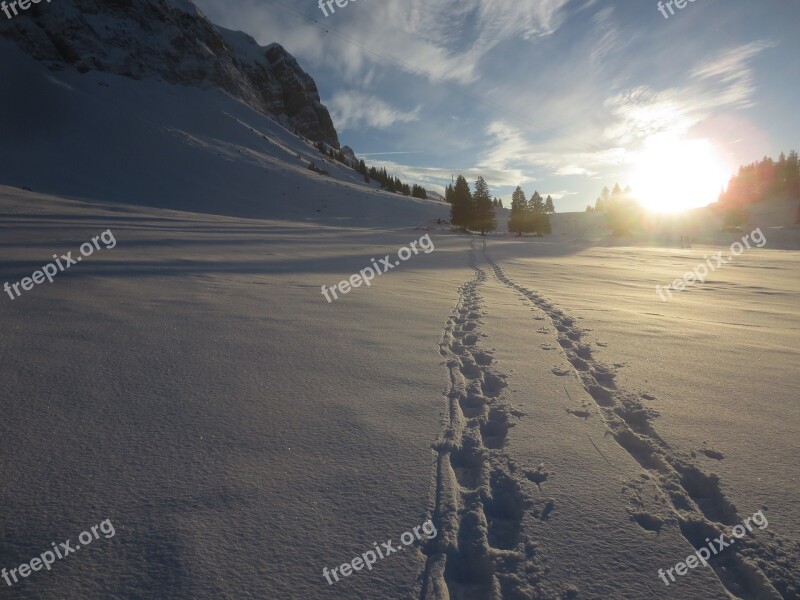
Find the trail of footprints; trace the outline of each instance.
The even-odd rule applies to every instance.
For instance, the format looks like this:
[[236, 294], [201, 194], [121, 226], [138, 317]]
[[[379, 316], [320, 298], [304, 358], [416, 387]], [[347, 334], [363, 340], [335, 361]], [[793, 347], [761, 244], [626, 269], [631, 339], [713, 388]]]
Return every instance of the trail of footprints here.
[[[697, 550], [724, 532], [729, 538], [730, 527], [740, 523], [749, 513], [741, 516], [722, 490], [717, 475], [704, 473], [687, 455], [670, 447], [653, 429], [652, 421], [658, 414], [643, 404], [641, 397], [617, 388], [614, 370], [593, 359], [590, 345], [580, 342], [584, 334], [573, 319], [531, 290], [517, 284], [506, 276], [502, 269], [485, 256], [498, 280], [531, 302], [546, 315], [556, 333], [557, 340], [608, 428], [608, 433], [645, 469], [640, 480], [631, 482], [622, 490], [630, 496], [630, 517], [645, 529], [658, 532], [666, 523], [677, 524], [684, 536]], [[800, 591], [799, 548], [767, 530], [758, 536], [748, 535], [709, 561], [720, 581], [734, 597], [750, 600], [797, 598]], [[591, 405], [567, 411], [578, 417], [588, 419], [593, 413]]]
[[536, 545], [522, 536], [522, 518], [527, 514], [545, 520], [553, 508], [553, 501], [535, 501], [531, 485], [541, 486], [548, 475], [543, 465], [534, 473], [525, 473], [502, 451], [509, 432], [523, 414], [513, 408], [502, 396], [507, 378], [494, 367], [492, 353], [477, 346], [483, 336], [480, 331], [482, 308], [478, 287], [487, 279], [484, 272], [477, 268], [475, 277], [461, 288], [459, 302], [446, 327], [440, 350], [449, 371], [448, 414], [445, 430], [436, 444], [435, 506], [434, 514], [439, 534], [425, 550], [426, 560], [421, 593], [422, 600], [473, 600], [534, 599], [544, 597], [537, 586], [543, 570], [536, 558]]

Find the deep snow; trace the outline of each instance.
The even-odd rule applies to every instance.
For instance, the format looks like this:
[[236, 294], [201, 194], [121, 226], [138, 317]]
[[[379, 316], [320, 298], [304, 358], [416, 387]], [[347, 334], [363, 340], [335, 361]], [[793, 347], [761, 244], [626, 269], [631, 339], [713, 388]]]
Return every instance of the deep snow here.
[[[2, 281], [16, 280], [109, 227], [119, 243], [20, 297], [0, 302], [4, 410], [1, 567], [12, 568], [103, 519], [111, 519], [118, 532], [10, 588], [0, 586], [2, 598], [137, 597], [403, 598], [420, 596], [462, 598], [556, 598], [577, 590], [580, 598], [725, 598], [721, 577], [744, 598], [768, 597], [772, 585], [791, 598], [797, 583], [797, 523], [793, 462], [797, 456], [796, 363], [798, 261], [793, 253], [754, 251], [714, 280], [665, 306], [651, 288], [700, 251], [615, 248], [591, 249], [575, 243], [494, 237], [484, 250], [479, 238], [432, 231], [436, 251], [416, 257], [329, 305], [319, 287], [333, 284], [421, 236], [414, 228], [380, 231], [214, 216], [53, 198], [6, 188], [1, 190]], [[689, 540], [708, 521], [723, 531], [733, 520], [728, 501], [741, 519], [764, 507], [770, 526], [719, 570], [696, 568], [666, 589], [657, 575], [694, 551]], [[433, 515], [440, 534], [430, 546], [404, 550], [329, 587], [321, 573], [421, 523]], [[589, 393], [581, 374], [602, 375], [604, 363], [614, 374], [624, 419]], [[625, 426], [642, 434], [649, 456], [624, 449]], [[659, 412], [642, 426], [632, 401]], [[723, 453], [720, 461], [701, 453], [706, 447]], [[700, 475], [720, 474], [718, 488]], [[676, 465], [692, 480], [675, 480]], [[450, 566], [437, 572], [444, 552]], [[669, 504], [687, 497], [686, 509]]]

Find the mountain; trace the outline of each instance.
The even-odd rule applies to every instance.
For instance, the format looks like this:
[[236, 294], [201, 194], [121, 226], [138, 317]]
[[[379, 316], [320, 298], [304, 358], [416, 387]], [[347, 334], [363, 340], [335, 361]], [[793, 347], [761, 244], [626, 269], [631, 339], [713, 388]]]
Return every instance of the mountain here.
[[261, 47], [251, 36], [216, 26], [193, 4], [184, 0], [60, 0], [53, 3], [41, 3], [0, 26], [0, 35], [14, 41], [24, 52], [56, 71], [72, 66], [82, 74], [94, 70], [137, 79], [159, 79], [173, 84], [220, 88], [259, 111], [274, 116], [285, 126], [314, 141], [323, 141], [338, 149], [339, 141], [329, 112], [321, 103], [315, 82], [283, 47], [277, 44]]
[[[204, 213], [366, 227], [426, 225], [448, 215], [441, 205], [380, 191], [376, 182], [366, 183], [361, 174], [321, 154], [313, 145], [321, 140], [325, 148], [340, 148], [338, 137], [313, 80], [280, 45], [259, 46], [246, 34], [217, 27], [188, 2], [153, 0], [60, 0], [36, 5], [10, 20], [0, 20], [0, 184], [81, 200], [134, 204]], [[311, 163], [326, 174], [310, 170]]]

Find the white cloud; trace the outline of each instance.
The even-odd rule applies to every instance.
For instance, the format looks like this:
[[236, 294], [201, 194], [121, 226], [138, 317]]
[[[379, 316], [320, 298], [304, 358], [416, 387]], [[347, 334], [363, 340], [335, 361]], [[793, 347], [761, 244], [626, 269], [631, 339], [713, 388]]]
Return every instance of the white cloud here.
[[328, 108], [337, 130], [341, 132], [350, 128], [365, 126], [381, 129], [385, 129], [397, 123], [405, 123], [417, 120], [419, 116], [420, 106], [409, 112], [404, 112], [389, 105], [377, 97], [354, 91], [338, 92], [330, 99], [324, 102]]

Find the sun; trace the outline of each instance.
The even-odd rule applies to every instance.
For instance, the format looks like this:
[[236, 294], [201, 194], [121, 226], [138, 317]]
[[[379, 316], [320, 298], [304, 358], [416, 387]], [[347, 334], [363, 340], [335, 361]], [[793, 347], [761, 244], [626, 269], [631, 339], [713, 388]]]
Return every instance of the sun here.
[[703, 206], [716, 201], [721, 189], [728, 181], [730, 172], [711, 142], [705, 139], [685, 140], [671, 136], [659, 135], [647, 139], [642, 150], [634, 156], [631, 186], [635, 198], [647, 209], [659, 212], [676, 212]]

